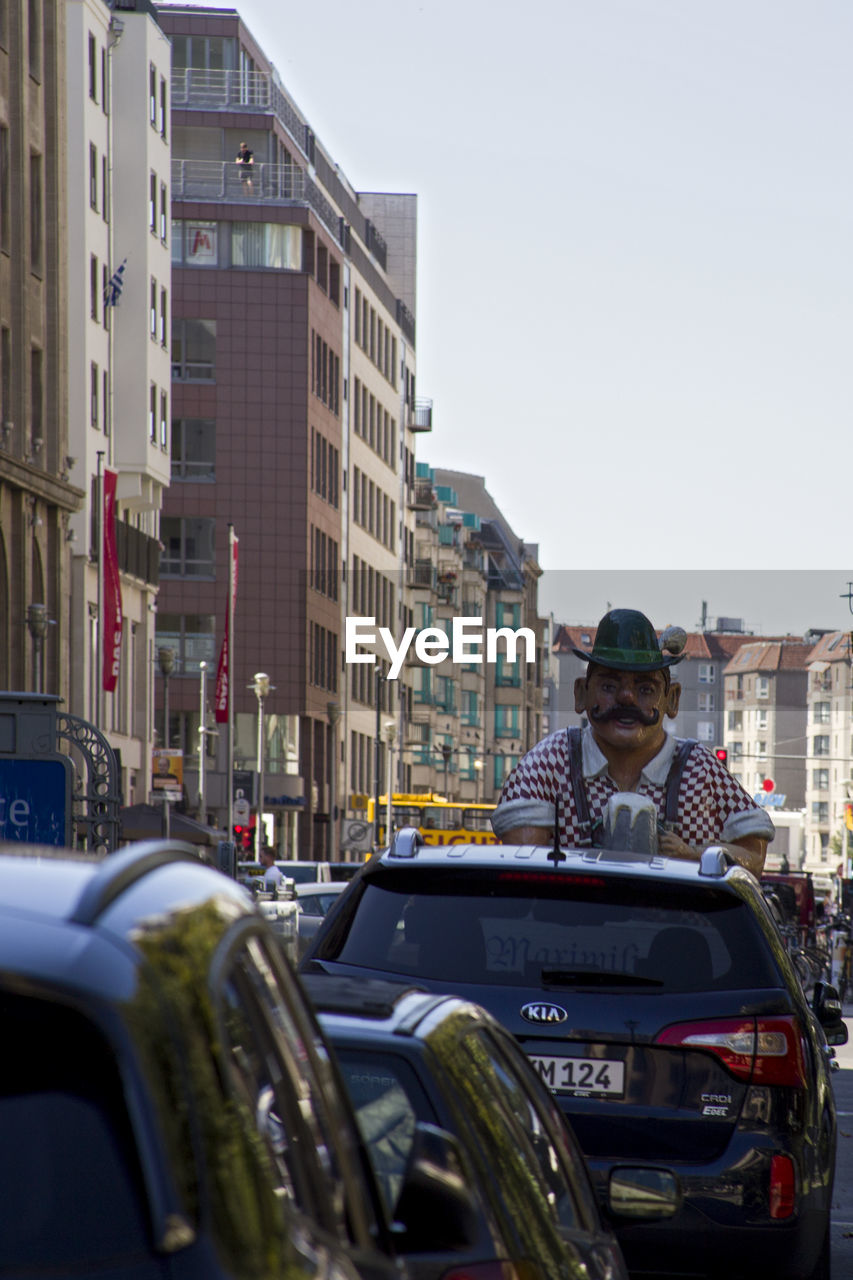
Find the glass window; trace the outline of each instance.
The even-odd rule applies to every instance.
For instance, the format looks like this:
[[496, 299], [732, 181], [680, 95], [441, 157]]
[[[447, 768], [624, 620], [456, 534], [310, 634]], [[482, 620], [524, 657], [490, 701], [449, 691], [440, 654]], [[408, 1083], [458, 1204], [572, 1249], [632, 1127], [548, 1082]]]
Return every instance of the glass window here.
[[764, 676], [758, 676], [756, 679], [756, 696], [760, 698], [765, 698], [769, 697], [770, 682], [768, 677]]
[[514, 704], [496, 704], [494, 709], [495, 713], [495, 736], [500, 737], [518, 738], [519, 734], [519, 706]]
[[215, 479], [216, 429], [215, 420], [179, 419], [172, 421], [171, 474], [173, 480], [211, 481]]
[[698, 669], [698, 682], [701, 684], [715, 684], [716, 674], [715, 664], [709, 663], [700, 663]]
[[199, 381], [215, 381], [216, 359], [216, 324], [214, 320], [183, 319], [172, 321], [172, 375], [174, 380]]
[[233, 267], [260, 267], [287, 270], [301, 270], [302, 260], [302, 232], [300, 227], [277, 224], [233, 223], [231, 237], [231, 258]]
[[215, 577], [215, 520], [211, 518], [165, 517], [161, 517], [161, 540], [165, 547], [161, 560], [161, 571], [163, 575]]

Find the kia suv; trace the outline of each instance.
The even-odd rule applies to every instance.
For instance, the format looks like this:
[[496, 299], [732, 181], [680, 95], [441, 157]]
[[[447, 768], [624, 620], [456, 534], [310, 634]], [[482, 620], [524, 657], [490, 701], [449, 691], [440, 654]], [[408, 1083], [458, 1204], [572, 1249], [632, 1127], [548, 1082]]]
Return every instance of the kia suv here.
[[[836, 991], [820, 982], [808, 1003], [757, 881], [717, 849], [706, 849], [699, 864], [632, 852], [515, 846], [424, 847], [418, 832], [406, 830], [367, 868], [331, 911], [302, 962], [303, 971], [408, 979], [435, 991], [451, 991], [487, 1007], [515, 1036], [571, 1121], [602, 1199], [617, 1221], [617, 1231], [630, 1272], [714, 1277], [764, 1274], [801, 1280], [828, 1276], [830, 1215], [836, 1142], [836, 1121], [827, 1042], [843, 1044], [847, 1036]], [[642, 1204], [657, 1206], [657, 1221], [643, 1219]]]

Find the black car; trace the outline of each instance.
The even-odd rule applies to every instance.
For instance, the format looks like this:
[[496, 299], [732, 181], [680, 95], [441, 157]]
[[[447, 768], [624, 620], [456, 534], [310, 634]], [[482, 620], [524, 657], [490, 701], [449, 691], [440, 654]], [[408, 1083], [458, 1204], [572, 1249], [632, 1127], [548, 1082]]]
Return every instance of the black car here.
[[[815, 1280], [829, 1275], [829, 1230], [837, 1129], [826, 1042], [844, 1043], [847, 1036], [835, 990], [819, 983], [809, 1005], [756, 880], [717, 849], [707, 849], [698, 864], [635, 853], [508, 846], [425, 847], [415, 831], [403, 831], [332, 910], [302, 963], [302, 969], [409, 979], [435, 990], [451, 990], [488, 1008], [515, 1035], [570, 1119], [603, 1200], [619, 1218], [617, 1231], [631, 1274], [763, 1275]], [[640, 1186], [661, 1211], [657, 1222], [634, 1222]]]
[[[0, 1182], [3, 1191], [0, 1273], [4, 1277], [90, 1277], [113, 1280], [401, 1280], [405, 1277], [357, 1125], [314, 1016], [270, 929], [243, 888], [201, 863], [192, 848], [165, 841], [130, 847], [101, 860], [13, 844], [0, 852], [0, 1015], [2, 1027]], [[427, 1192], [396, 1231], [402, 1243], [423, 1230], [422, 1211], [453, 1242], [471, 1209], [455, 1138], [431, 1128], [418, 1136], [405, 1176]]]
[[439, 1126], [458, 1136], [477, 1208], [477, 1234], [467, 1249], [442, 1253], [433, 1249], [408, 1259], [413, 1280], [484, 1280], [524, 1276], [524, 1280], [628, 1280], [619, 1246], [602, 1222], [584, 1159], [554, 1101], [511, 1036], [484, 1009], [451, 996], [439, 997], [393, 982], [305, 974], [303, 981], [336, 1054], [392, 1218], [398, 1211], [404, 1175], [418, 1121]]

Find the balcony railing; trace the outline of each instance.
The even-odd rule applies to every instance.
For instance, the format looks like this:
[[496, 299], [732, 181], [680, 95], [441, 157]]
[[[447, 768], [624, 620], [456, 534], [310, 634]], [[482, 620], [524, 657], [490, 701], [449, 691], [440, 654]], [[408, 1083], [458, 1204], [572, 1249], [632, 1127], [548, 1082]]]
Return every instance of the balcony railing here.
[[174, 68], [171, 77], [171, 108], [215, 109], [244, 110], [248, 112], [272, 111], [277, 115], [300, 148], [305, 159], [310, 161], [313, 138], [310, 128], [287, 96], [268, 73], [243, 70], [213, 70], [198, 68]]
[[233, 161], [216, 161], [173, 158], [171, 164], [172, 199], [253, 204], [306, 204], [313, 210], [337, 243], [341, 244], [344, 224], [342, 220], [314, 182], [300, 169], [290, 165], [255, 163], [250, 170], [250, 178], [246, 178], [245, 171]]
[[431, 399], [423, 399], [417, 398], [413, 407], [409, 407], [407, 422], [409, 429], [415, 432], [430, 432], [432, 428], [432, 411], [433, 403]]

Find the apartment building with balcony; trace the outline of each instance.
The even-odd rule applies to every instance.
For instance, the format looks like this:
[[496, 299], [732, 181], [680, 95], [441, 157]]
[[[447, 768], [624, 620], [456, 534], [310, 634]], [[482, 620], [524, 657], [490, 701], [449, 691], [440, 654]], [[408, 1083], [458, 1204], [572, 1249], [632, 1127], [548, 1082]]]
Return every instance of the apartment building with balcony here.
[[67, 706], [72, 686], [72, 649], [69, 520], [83, 500], [82, 480], [72, 483], [69, 465], [67, 354], [65, 213], [66, 141], [63, 122], [66, 100], [64, 5], [58, 0], [42, 0], [41, 4], [0, 3], [0, 688], [57, 694]]
[[846, 820], [846, 807], [853, 794], [853, 655], [850, 632], [833, 631], [820, 636], [807, 657], [807, 713], [805, 777], [805, 868], [818, 875], [834, 874], [838, 865], [848, 863], [852, 852]]
[[[800, 809], [805, 804], [807, 723], [806, 718], [807, 669], [813, 638], [800, 639], [788, 637], [783, 639], [754, 639], [740, 647], [723, 671], [726, 718], [724, 739], [730, 770], [749, 793], [757, 796], [772, 795], [788, 809]], [[774, 785], [771, 793], [764, 790], [769, 780]]]
[[[536, 547], [517, 538], [489, 493], [483, 477], [417, 464], [414, 497], [416, 505], [415, 557], [410, 569], [415, 627], [436, 629], [452, 648], [454, 618], [467, 618], [470, 634], [519, 633], [519, 642], [496, 638], [494, 656], [490, 661], [486, 639], [472, 647], [481, 660], [413, 664], [413, 709], [406, 731], [404, 760], [410, 755], [412, 791], [435, 790], [461, 801], [496, 800], [504, 780], [523, 752], [542, 737], [542, 703], [547, 623], [537, 612], [537, 582], [540, 575]], [[520, 635], [529, 632], [531, 663], [526, 662], [528, 647]]]
[[[236, 764], [251, 770], [257, 761], [253, 672], [268, 672], [273, 688], [266, 701], [264, 810], [273, 816], [275, 844], [282, 853], [323, 857], [335, 844], [329, 816], [345, 809], [345, 793], [370, 791], [375, 780], [377, 696], [383, 722], [399, 713], [398, 687], [344, 665], [344, 616], [359, 613], [396, 628], [404, 617], [403, 566], [413, 544], [414, 518], [405, 501], [421, 407], [415, 400], [416, 196], [356, 191], [326, 151], [235, 9], [160, 4], [158, 18], [172, 40], [172, 482], [161, 527], [164, 545], [157, 638], [178, 648], [177, 676], [171, 682], [174, 731], [188, 755], [197, 751], [200, 659], [216, 666], [226, 610], [229, 523], [239, 540], [239, 579], [232, 653]], [[209, 778], [209, 808], [222, 823], [227, 801], [222, 740]], [[234, 163], [242, 141], [254, 154], [250, 172]]]
[[[151, 749], [154, 739], [155, 616], [160, 564], [159, 517], [164, 492], [170, 481], [169, 427], [170, 415], [170, 103], [171, 47], [148, 0], [125, 0], [116, 12], [102, 0], [68, 0], [65, 6], [67, 78], [63, 143], [67, 157], [68, 374], [69, 425], [65, 467], [85, 492], [85, 500], [68, 523], [73, 669], [68, 709], [101, 728], [120, 756], [122, 793], [128, 805], [149, 799]], [[107, 631], [106, 564], [102, 564], [104, 491], [114, 476], [116, 548], [121, 596], [121, 638], [114, 652]]]

